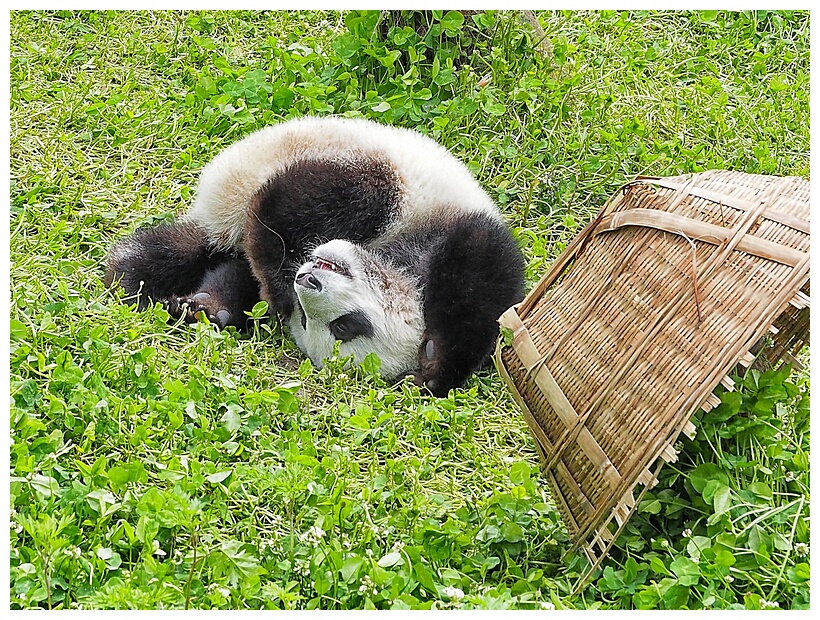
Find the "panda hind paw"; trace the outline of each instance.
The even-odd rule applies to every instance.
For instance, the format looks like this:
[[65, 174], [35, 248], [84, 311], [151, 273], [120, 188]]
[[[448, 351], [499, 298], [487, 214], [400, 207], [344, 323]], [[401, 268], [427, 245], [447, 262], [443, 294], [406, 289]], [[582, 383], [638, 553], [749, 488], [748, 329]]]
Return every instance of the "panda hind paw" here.
[[166, 303], [166, 309], [174, 318], [182, 318], [188, 323], [194, 323], [202, 320], [203, 315], [211, 323], [216, 325], [223, 330], [231, 321], [232, 313], [221, 305], [221, 300], [204, 291], [201, 291], [186, 297], [174, 297]]

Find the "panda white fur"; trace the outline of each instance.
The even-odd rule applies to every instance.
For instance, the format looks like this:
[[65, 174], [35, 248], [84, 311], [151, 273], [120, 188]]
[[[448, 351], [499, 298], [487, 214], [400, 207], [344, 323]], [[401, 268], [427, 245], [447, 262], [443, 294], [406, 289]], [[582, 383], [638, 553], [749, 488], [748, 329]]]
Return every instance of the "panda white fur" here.
[[391, 379], [409, 374], [438, 396], [457, 386], [488, 359], [498, 332], [496, 321], [500, 314], [523, 297], [523, 258], [498, 209], [464, 166], [439, 144], [419, 133], [360, 119], [306, 117], [285, 122], [253, 133], [222, 151], [202, 171], [193, 207], [174, 223], [141, 229], [112, 247], [107, 262], [106, 285], [117, 283], [143, 307], [158, 300], [175, 316], [193, 320], [202, 313], [219, 326], [245, 327], [246, 312], [261, 298], [287, 322], [299, 347], [318, 365], [331, 354], [338, 339], [340, 354], [361, 362], [370, 351], [379, 355], [382, 374]]

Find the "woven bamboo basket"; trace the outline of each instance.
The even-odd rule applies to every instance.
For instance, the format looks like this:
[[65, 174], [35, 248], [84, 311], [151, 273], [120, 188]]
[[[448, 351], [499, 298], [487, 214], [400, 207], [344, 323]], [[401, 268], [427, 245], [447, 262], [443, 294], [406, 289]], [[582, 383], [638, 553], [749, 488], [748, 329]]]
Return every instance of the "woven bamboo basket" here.
[[739, 364], [795, 362], [794, 357], [809, 340], [809, 281], [810, 209], [808, 180], [792, 177], [774, 177], [722, 171], [667, 178], [640, 177], [622, 187], [565, 250], [523, 302], [507, 311], [499, 322], [513, 332], [512, 344], [499, 343], [495, 362], [522, 411], [536, 443], [545, 476], [575, 548], [582, 548], [596, 569], [640, 501], [637, 484], [643, 492], [655, 485], [661, 464], [677, 460], [674, 445], [680, 433], [694, 434], [690, 416], [699, 408], [709, 410], [720, 402], [712, 392], [719, 382], [732, 389], [728, 374]]

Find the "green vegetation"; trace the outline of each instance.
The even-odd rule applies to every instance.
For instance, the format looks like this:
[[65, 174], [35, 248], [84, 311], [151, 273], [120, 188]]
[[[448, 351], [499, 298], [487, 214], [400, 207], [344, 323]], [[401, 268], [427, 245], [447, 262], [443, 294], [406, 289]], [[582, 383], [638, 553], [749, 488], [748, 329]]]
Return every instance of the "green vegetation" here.
[[543, 482], [525, 423], [494, 372], [485, 371], [447, 399], [432, 399], [410, 385], [388, 386], [376, 375], [376, 359], [358, 373], [336, 361], [317, 371], [276, 327], [260, 321], [252, 338], [199, 325], [170, 325], [160, 307], [139, 314], [103, 289], [101, 262], [110, 244], [138, 226], [182, 211], [190, 204], [199, 169], [225, 145], [268, 123], [305, 114], [359, 115], [421, 130], [441, 141], [468, 165], [509, 216], [528, 259], [531, 284], [617, 187], [637, 174], [669, 175], [717, 167], [759, 173], [809, 175], [809, 12], [707, 13], [538, 13], [542, 34], [513, 13], [380, 16], [376, 13], [11, 12], [11, 483], [11, 608], [806, 608], [809, 604], [809, 384], [806, 376], [750, 373], [718, 408], [697, 418], [698, 434], [647, 495], [606, 565], [577, 595], [571, 591], [587, 564], [574, 554]]

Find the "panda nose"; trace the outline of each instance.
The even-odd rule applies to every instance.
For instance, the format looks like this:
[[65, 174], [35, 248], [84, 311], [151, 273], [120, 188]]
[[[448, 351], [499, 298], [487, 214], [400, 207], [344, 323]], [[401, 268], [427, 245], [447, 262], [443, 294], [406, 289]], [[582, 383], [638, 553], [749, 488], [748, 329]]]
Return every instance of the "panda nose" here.
[[311, 272], [305, 272], [297, 275], [295, 279], [296, 284], [312, 290], [321, 291], [322, 289], [322, 285], [319, 279]]

